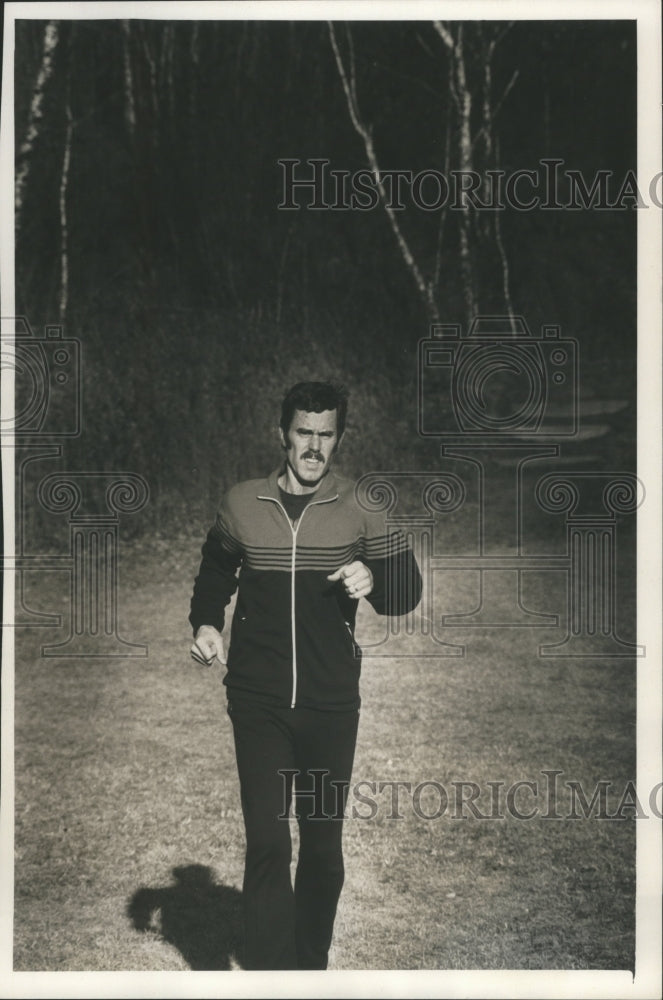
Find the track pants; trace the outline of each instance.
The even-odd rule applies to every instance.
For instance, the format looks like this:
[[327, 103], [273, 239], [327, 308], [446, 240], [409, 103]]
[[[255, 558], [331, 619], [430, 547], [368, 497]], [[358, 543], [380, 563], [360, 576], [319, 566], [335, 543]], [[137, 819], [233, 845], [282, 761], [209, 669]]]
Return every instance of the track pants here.
[[[243, 889], [245, 936], [245, 968], [254, 970], [326, 969], [337, 905], [344, 878], [342, 850], [342, 817], [352, 770], [358, 723], [358, 711], [321, 711], [303, 708], [277, 708], [239, 700], [229, 694], [228, 713], [232, 721], [246, 835], [246, 859]], [[294, 889], [290, 873], [292, 850], [288, 815], [292, 799], [293, 781], [300, 842]]]

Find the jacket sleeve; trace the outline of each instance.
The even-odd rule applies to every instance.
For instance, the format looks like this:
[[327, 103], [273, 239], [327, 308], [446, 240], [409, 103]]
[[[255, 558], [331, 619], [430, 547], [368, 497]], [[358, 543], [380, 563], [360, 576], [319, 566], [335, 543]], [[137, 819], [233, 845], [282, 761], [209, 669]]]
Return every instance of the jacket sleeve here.
[[366, 598], [379, 615], [403, 615], [415, 609], [420, 602], [422, 591], [422, 577], [415, 557], [403, 533], [399, 529], [388, 530], [384, 522], [376, 517], [370, 517], [368, 521], [365, 542], [364, 562], [372, 572], [374, 585], [372, 591]]
[[242, 561], [243, 551], [231, 528], [231, 519], [227, 501], [225, 498], [202, 547], [202, 559], [199, 571], [194, 583], [189, 619], [195, 633], [201, 625], [210, 625], [222, 631], [225, 619], [224, 610], [231, 599], [238, 585], [237, 571]]

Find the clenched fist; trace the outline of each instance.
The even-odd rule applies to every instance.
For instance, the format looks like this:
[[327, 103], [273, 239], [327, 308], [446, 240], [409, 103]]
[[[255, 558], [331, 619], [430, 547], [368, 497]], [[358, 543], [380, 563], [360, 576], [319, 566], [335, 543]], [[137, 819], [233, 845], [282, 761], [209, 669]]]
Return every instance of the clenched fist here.
[[357, 600], [370, 594], [373, 589], [373, 577], [371, 572], [362, 561], [355, 561], [342, 567], [326, 578], [331, 582], [342, 581], [345, 590], [349, 597]]
[[216, 658], [220, 663], [225, 664], [226, 660], [223, 640], [221, 635], [214, 626], [203, 625], [196, 632], [195, 639], [190, 651], [193, 659], [197, 662], [207, 666], [211, 666]]

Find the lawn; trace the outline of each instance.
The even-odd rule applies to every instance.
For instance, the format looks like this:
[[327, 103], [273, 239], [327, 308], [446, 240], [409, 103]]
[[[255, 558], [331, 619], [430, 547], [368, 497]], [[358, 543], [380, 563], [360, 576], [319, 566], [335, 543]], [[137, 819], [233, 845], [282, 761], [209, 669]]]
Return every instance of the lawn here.
[[[607, 810], [613, 815], [625, 784], [635, 777], [635, 670], [633, 660], [540, 658], [538, 643], [560, 638], [560, 631], [535, 629], [455, 629], [448, 640], [466, 643], [465, 657], [366, 657], [363, 666], [360, 734], [345, 832], [346, 882], [340, 903], [330, 965], [333, 969], [634, 969], [635, 822], [629, 809], [623, 819], [569, 818], [570, 802], [564, 780], [581, 781], [588, 798], [600, 780], [611, 781]], [[41, 657], [39, 645], [57, 638], [51, 629], [20, 630], [16, 663], [15, 894], [14, 966], [15, 970], [205, 970], [241, 968], [241, 895], [243, 832], [231, 736], [221, 670], [198, 668], [189, 660], [188, 602], [199, 540], [183, 537], [127, 543], [122, 547], [120, 602], [121, 634], [149, 646], [148, 658], [59, 660]], [[30, 581], [27, 592], [32, 608], [67, 612], [67, 575], [52, 571]], [[565, 606], [562, 576], [531, 573], [525, 597], [533, 611]], [[459, 781], [474, 782], [481, 788], [480, 813], [500, 812], [505, 818], [480, 819], [454, 800]], [[559, 770], [558, 819], [544, 818], [545, 770]], [[358, 632], [367, 644], [377, 638], [382, 623], [365, 607]], [[620, 607], [624, 636], [632, 639], [632, 602], [627, 588]], [[539, 800], [523, 785], [508, 812], [505, 793], [517, 781], [536, 782]], [[441, 573], [439, 601], [460, 591], [461, 581]], [[399, 790], [400, 819], [393, 818], [392, 785], [378, 792], [379, 782], [409, 782]], [[375, 782], [374, 810], [356, 796], [359, 781], [365, 794]], [[537, 815], [527, 821], [512, 814], [538, 805]], [[491, 787], [502, 797], [496, 809], [491, 808]], [[448, 808], [441, 814], [441, 787], [449, 796]]]

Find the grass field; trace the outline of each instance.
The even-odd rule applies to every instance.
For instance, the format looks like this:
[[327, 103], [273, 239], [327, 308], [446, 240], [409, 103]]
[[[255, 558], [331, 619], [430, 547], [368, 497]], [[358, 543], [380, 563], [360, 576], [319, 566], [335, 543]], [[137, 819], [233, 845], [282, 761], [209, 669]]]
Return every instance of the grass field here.
[[[560, 780], [579, 780], [589, 796], [599, 780], [613, 782], [608, 804], [613, 813], [626, 782], [635, 778], [635, 669], [628, 659], [540, 659], [537, 644], [560, 637], [558, 632], [535, 629], [489, 629], [450, 633], [450, 639], [467, 643], [465, 658], [365, 658], [362, 674], [363, 707], [353, 782], [438, 782], [451, 796], [447, 811], [435, 819], [437, 786], [429, 786], [416, 811], [405, 788], [400, 793], [402, 819], [392, 819], [390, 790], [375, 795], [375, 818], [348, 818], [345, 830], [346, 881], [338, 913], [330, 967], [340, 969], [634, 969], [635, 820], [559, 819], [532, 818], [477, 819], [464, 808], [454, 817], [454, 781], [474, 781], [483, 789], [480, 810], [490, 813], [487, 782], [536, 781], [542, 795], [545, 769], [563, 771]], [[15, 970], [197, 970], [241, 968], [240, 908], [244, 834], [221, 671], [198, 668], [189, 660], [188, 600], [198, 560], [198, 541], [182, 537], [123, 546], [120, 600], [121, 632], [128, 639], [150, 645], [147, 659], [58, 660], [40, 657], [40, 644], [56, 638], [47, 628], [19, 631], [16, 669]], [[28, 602], [38, 610], [67, 612], [66, 575], [54, 571], [30, 582]], [[547, 582], [531, 574], [526, 601], [533, 610], [564, 609], [564, 582], [554, 573]], [[360, 617], [359, 637], [373, 641], [382, 625], [368, 608]], [[626, 638], [632, 638], [633, 605], [628, 589], [619, 605]], [[560, 784], [558, 813], [568, 816], [568, 795]], [[525, 787], [516, 801], [524, 812], [534, 801]]]

